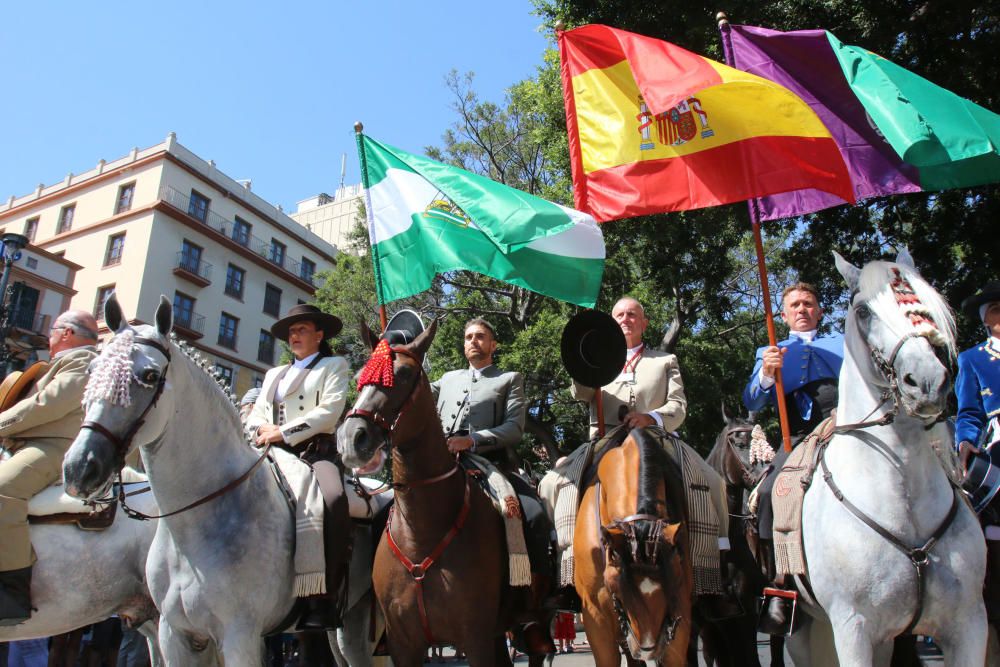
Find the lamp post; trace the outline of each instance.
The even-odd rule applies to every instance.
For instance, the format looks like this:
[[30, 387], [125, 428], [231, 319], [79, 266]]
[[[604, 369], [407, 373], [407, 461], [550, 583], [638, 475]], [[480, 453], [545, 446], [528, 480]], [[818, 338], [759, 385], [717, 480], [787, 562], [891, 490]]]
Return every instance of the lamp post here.
[[0, 364], [6, 365], [11, 356], [7, 343], [7, 338], [13, 323], [13, 315], [9, 301], [11, 296], [8, 286], [11, 269], [14, 263], [21, 258], [21, 250], [28, 245], [29, 240], [25, 235], [14, 233], [4, 233], [0, 239], [2, 250], [3, 272], [0, 278]]

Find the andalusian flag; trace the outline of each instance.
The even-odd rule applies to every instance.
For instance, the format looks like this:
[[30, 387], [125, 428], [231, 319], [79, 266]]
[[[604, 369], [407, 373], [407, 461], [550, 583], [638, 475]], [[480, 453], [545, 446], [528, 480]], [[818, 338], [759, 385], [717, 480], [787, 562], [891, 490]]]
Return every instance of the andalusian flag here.
[[[758, 27], [734, 25], [722, 28], [728, 61], [736, 68], [770, 79], [806, 99], [832, 133], [847, 163], [857, 199], [911, 192], [967, 187], [1000, 181], [1000, 116], [860, 47], [846, 45], [826, 30], [777, 31]], [[762, 198], [759, 208], [763, 220], [801, 215], [846, 202], [814, 189]]]
[[464, 170], [399, 150], [358, 134], [363, 180], [368, 192], [367, 211], [379, 302], [383, 304], [428, 290], [436, 274], [456, 270], [471, 270], [542, 294], [586, 307], [594, 307], [604, 268], [605, 251], [602, 233], [591, 216], [550, 202]]
[[601, 222], [625, 217], [714, 206], [802, 188], [818, 189], [854, 201], [844, 160], [825, 125], [800, 97], [778, 84], [701, 57], [672, 44], [601, 25], [590, 25], [558, 34], [576, 208], [589, 212]]

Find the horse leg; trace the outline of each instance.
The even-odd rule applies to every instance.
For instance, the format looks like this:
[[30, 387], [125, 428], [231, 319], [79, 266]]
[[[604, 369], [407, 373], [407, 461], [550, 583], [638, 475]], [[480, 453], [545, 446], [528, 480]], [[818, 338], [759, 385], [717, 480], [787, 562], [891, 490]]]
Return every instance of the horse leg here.
[[785, 640], [783, 636], [771, 636], [769, 640], [770, 660], [771, 667], [785, 667], [784, 656]]
[[585, 603], [582, 613], [586, 635], [591, 647], [595, 667], [619, 667], [621, 660], [621, 654], [617, 640], [617, 625], [606, 621], [607, 615], [601, 614], [599, 609], [593, 609]]
[[245, 665], [252, 666], [263, 665], [265, 656], [263, 637], [259, 629], [254, 629], [249, 627], [229, 626], [219, 648], [224, 665]]
[[159, 647], [158, 628], [157, 623], [151, 620], [143, 623], [135, 629], [146, 639], [148, 647], [150, 660], [150, 667], [163, 667], [164, 663]]
[[890, 667], [921, 667], [922, 664], [917, 653], [916, 646], [916, 635], [902, 635], [895, 638], [890, 662]]
[[986, 661], [989, 629], [984, 611], [967, 616], [956, 614], [951, 620], [951, 625], [941, 629], [934, 638], [942, 651], [945, 664], [961, 667], [985, 665]]
[[[513, 667], [513, 663], [506, 642], [506, 635], [500, 635], [494, 638], [494, 664], [498, 667]], [[529, 664], [536, 664], [531, 662], [533, 657], [529, 655]], [[539, 659], [544, 659], [544, 655], [539, 655]], [[470, 660], [470, 665], [472, 664]]]
[[[189, 636], [182, 632], [174, 630], [161, 616], [159, 623], [159, 638], [160, 648], [164, 662], [169, 666], [200, 666], [207, 667], [215, 664], [214, 655], [211, 645], [211, 641], [206, 638], [203, 643], [195, 644]], [[262, 664], [262, 660], [255, 664]]]
[[344, 626], [335, 633], [330, 633], [330, 643], [336, 660], [341, 667], [366, 667], [372, 664], [372, 654], [373, 646], [370, 637], [371, 606], [373, 593], [369, 590], [348, 610], [344, 617]]

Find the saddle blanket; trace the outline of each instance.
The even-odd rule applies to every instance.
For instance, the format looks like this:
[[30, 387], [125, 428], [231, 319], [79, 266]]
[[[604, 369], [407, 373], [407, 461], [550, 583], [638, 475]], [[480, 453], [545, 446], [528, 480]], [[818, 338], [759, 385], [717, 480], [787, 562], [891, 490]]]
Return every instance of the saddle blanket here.
[[[45, 489], [29, 499], [28, 516], [47, 516], [59, 514], [89, 514], [95, 509], [81, 500], [67, 495], [61, 482]], [[143, 484], [148, 484], [146, 475], [126, 466], [122, 472], [122, 481], [127, 486]]]
[[[695, 578], [695, 594], [717, 594], [721, 592], [719, 540], [722, 531], [720, 519], [711, 498], [712, 486], [705, 477], [711, 472], [697, 453], [680, 440], [655, 427], [649, 431], [660, 443], [682, 471], [688, 514], [688, 532], [690, 537]], [[604, 439], [582, 445], [546, 474], [539, 486], [539, 495], [555, 526], [559, 556], [559, 586], [573, 586], [575, 567], [573, 552], [573, 540], [577, 513], [582, 496], [580, 489], [591, 463], [616, 433], [613, 429]]]
[[463, 456], [464, 464], [473, 466], [483, 474], [490, 489], [491, 500], [504, 521], [506, 541], [509, 560], [509, 585], [514, 586], [527, 586], [531, 584], [531, 571], [524, 533], [524, 524], [522, 520], [522, 511], [516, 493], [508, 480], [489, 460], [467, 451]]
[[781, 470], [777, 473], [771, 495], [773, 518], [772, 528], [775, 553], [775, 567], [778, 575], [805, 575], [807, 571], [802, 540], [802, 507], [805, 494], [811, 484], [817, 464], [817, 451], [819, 446], [824, 446], [832, 436], [835, 425], [834, 417], [829, 417], [818, 425], [814, 431], [792, 450]]
[[296, 538], [294, 560], [295, 573], [294, 594], [297, 598], [326, 593], [324, 540], [323, 533], [324, 501], [317, 481], [310, 466], [293, 454], [278, 448], [271, 448], [270, 453], [271, 459], [285, 478], [295, 501], [294, 513]]

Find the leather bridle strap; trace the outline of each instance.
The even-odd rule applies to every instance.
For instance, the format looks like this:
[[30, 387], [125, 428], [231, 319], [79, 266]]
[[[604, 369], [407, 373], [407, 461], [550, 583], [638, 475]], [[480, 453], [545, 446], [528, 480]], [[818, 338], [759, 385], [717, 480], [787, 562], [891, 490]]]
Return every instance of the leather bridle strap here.
[[435, 640], [431, 631], [424, 598], [423, 581], [427, 573], [461, 530], [465, 523], [470, 510], [470, 483], [466, 476], [464, 487], [463, 504], [455, 521], [450, 529], [433, 550], [431, 554], [416, 564], [404, 554], [393, 537], [391, 531], [392, 521], [395, 511], [395, 505], [390, 511], [385, 531], [388, 545], [400, 563], [407, 569], [417, 586], [418, 609], [420, 614], [422, 627], [425, 638], [429, 644], [434, 644]]
[[157, 515], [148, 515], [128, 506], [125, 501], [126, 494], [121, 490], [125, 487], [121, 484], [121, 472], [118, 473], [119, 481], [119, 502], [127, 515], [131, 518], [144, 521], [154, 519], [159, 519], [177, 515], [207, 503], [231, 491], [247, 480], [268, 456], [272, 445], [268, 443], [258, 459], [241, 475], [215, 491], [177, 510]]
[[925, 570], [929, 563], [929, 554], [938, 541], [947, 531], [957, 514], [959, 503], [958, 491], [953, 488], [953, 497], [950, 509], [940, 524], [928, 540], [920, 547], [911, 548], [848, 500], [833, 480], [833, 477], [825, 461], [825, 452], [826, 448], [825, 444], [820, 447], [819, 462], [823, 472], [823, 477], [835, 497], [857, 518], [877, 533], [907, 557], [915, 569], [917, 581], [917, 599], [916, 608], [910, 622], [901, 634], [910, 634], [917, 624], [922, 614], [926, 587], [925, 580]]
[[756, 482], [749, 470], [744, 464], [735, 445], [735, 435], [741, 433], [751, 433], [754, 427], [748, 426], [741, 426], [730, 429], [726, 434], [725, 441], [728, 448], [735, 458], [737, 464], [744, 484], [747, 490], [751, 490]]

